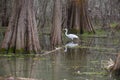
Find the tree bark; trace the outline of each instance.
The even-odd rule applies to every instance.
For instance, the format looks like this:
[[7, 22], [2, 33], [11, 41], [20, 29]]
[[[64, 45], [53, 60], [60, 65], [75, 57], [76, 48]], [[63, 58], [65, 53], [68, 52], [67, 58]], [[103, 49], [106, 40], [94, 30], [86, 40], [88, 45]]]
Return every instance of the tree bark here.
[[67, 20], [68, 23], [67, 24], [68, 28], [73, 28], [81, 33], [79, 34], [81, 34], [85, 31], [96, 33], [95, 32], [94, 30], [91, 22], [87, 12], [87, 1], [85, 0], [70, 0], [70, 6], [68, 8], [68, 20], [67, 18], [68, 22]]
[[61, 23], [62, 15], [61, 8], [61, 4], [60, 0], [55, 0], [54, 8], [53, 19], [53, 26], [51, 30], [51, 44], [53, 47], [57, 45], [60, 45], [62, 41], [60, 40], [62, 40], [61, 37], [61, 29], [62, 21]]
[[14, 4], [11, 17], [9, 23], [8, 28], [6, 32], [5, 37], [2, 43], [1, 49], [4, 50], [4, 49], [8, 51], [16, 53], [14, 52], [25, 51], [31, 52], [32, 51], [36, 53], [39, 53], [40, 49], [39, 39], [37, 30], [37, 26], [36, 22], [35, 15], [33, 7], [33, 4], [34, 0], [14, 0]]

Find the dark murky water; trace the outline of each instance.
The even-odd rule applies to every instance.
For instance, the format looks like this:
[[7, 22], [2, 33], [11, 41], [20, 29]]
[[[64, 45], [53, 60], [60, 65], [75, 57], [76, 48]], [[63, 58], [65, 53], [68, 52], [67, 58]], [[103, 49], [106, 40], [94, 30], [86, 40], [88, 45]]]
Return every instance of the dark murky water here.
[[[9, 76], [20, 77], [33, 78], [39, 80], [114, 80], [109, 76], [111, 75], [108, 75], [103, 67], [104, 63], [105, 62], [111, 58], [114, 60], [115, 56], [116, 58], [115, 54], [118, 53], [119, 47], [119, 43], [120, 41], [118, 36], [108, 37], [109, 36], [105, 37], [81, 37], [80, 40], [82, 40], [78, 43], [71, 42], [69, 43], [63, 43], [67, 46], [61, 48], [60, 50], [54, 51], [49, 54], [41, 56], [30, 56], [26, 55], [22, 56], [6, 56], [1, 55], [0, 58], [0, 76], [4, 77]], [[47, 37], [45, 35], [43, 40], [45, 44], [42, 45], [43, 49], [47, 49], [50, 48], [46, 45], [49, 44], [48, 41], [45, 41]]]

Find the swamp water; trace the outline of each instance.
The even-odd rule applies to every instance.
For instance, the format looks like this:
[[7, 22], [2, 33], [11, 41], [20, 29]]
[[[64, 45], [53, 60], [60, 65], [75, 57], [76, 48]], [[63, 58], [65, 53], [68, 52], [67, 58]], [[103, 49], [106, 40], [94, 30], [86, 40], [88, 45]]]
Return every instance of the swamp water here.
[[[108, 61], [110, 58], [114, 60], [116, 56], [116, 53], [119, 53], [120, 41], [118, 36], [111, 37], [105, 36], [107, 37], [81, 37], [80, 40], [82, 41], [75, 43], [74, 42], [64, 43], [64, 45], [65, 47], [60, 48], [56, 48], [56, 50], [49, 53], [50, 54], [42, 55], [16, 55], [10, 56], [12, 55], [0, 55], [0, 77], [5, 77], [10, 76], [17, 77], [30, 78], [38, 80], [114, 80], [107, 72], [104, 68], [104, 62]], [[46, 43], [42, 45], [43, 49], [45, 49], [50, 48], [45, 44], [49, 44], [44, 40], [48, 40], [46, 39], [42, 40], [45, 41], [44, 43]], [[45, 35], [44, 38], [47, 38]], [[25, 79], [28, 80], [30, 79]], [[72, 46], [74, 47], [71, 47]]]

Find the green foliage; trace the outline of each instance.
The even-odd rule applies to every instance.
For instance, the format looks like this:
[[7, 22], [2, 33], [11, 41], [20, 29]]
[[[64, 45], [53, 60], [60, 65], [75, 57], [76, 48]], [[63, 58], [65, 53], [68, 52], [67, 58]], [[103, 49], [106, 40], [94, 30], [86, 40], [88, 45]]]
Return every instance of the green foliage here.
[[114, 28], [119, 24], [116, 22], [114, 22], [110, 24], [110, 27]]
[[21, 48], [23, 49], [18, 50], [18, 49], [14, 51], [17, 53], [24, 53], [25, 51], [25, 49]]
[[89, 32], [85, 32], [81, 35], [83, 36], [87, 36], [94, 35], [93, 33]]
[[14, 53], [15, 51], [15, 54], [31, 54], [35, 52], [33, 51], [28, 51], [30, 52], [26, 51], [24, 50], [26, 49], [15, 50], [15, 48], [13, 47], [11, 48], [8, 49], [8, 50], [4, 48], [0, 49], [0, 52], [3, 53]]
[[13, 53], [15, 48], [13, 47], [8, 49], [8, 53]]
[[2, 56], [7, 57], [20, 57], [18, 58], [27, 57], [29, 56], [30, 57], [34, 57], [36, 55], [34, 54], [27, 54], [19, 53], [21, 54], [10, 53], [6, 54], [2, 53], [1, 52], [0, 56], [4, 57]]
[[100, 51], [104, 50], [113, 51], [116, 49], [112, 48], [109, 48], [96, 46], [95, 47], [87, 46], [77, 46], [77, 48], [81, 48], [88, 49], [88, 48], [91, 49], [102, 50]]
[[5, 32], [7, 28], [8, 27], [0, 27], [0, 32]]
[[96, 34], [99, 35], [103, 35], [107, 33], [103, 30], [101, 29], [97, 29], [99, 30], [96, 30]]
[[0, 51], [2, 53], [6, 53], [6, 49], [5, 48], [1, 48]]
[[87, 36], [96, 37], [102, 37], [107, 34], [106, 33], [105, 31], [101, 29], [97, 29], [95, 34], [91, 32], [86, 32], [83, 34], [81, 35], [84, 36], [89, 37]]

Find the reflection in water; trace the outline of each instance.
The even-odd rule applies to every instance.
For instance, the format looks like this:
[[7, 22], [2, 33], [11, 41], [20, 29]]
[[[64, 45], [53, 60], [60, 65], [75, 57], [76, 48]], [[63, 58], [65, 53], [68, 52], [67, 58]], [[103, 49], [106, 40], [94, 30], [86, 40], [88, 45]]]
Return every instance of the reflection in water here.
[[3, 67], [1, 68], [0, 68], [0, 72], [2, 68], [3, 71], [4, 69], [3, 73], [1, 71], [0, 74], [2, 73], [3, 75], [11, 76], [18, 77], [26, 77], [31, 78], [29, 77], [34, 77], [34, 75], [35, 71], [33, 71], [34, 63], [33, 57], [26, 56], [24, 57], [19, 57], [21, 58], [15, 57], [1, 57], [0, 61], [1, 65], [0, 67]]
[[79, 43], [70, 42], [65, 45], [65, 49], [64, 52], [67, 52], [67, 48], [73, 48], [79, 45], [77, 44]]
[[[20, 57], [16, 56], [12, 57], [5, 57], [1, 56], [0, 59], [0, 76], [5, 76], [5, 75], [9, 76], [20, 77], [31, 78], [39, 80], [83, 80], [87, 79], [94, 80], [104, 80], [105, 76], [103, 76], [99, 74], [98, 73], [102, 71], [101, 65], [101, 61], [113, 56], [108, 55], [104, 55], [99, 52], [94, 53], [90, 54], [87, 53], [91, 53], [86, 49], [75, 48], [77, 49], [72, 48], [74, 49], [68, 49], [67, 53], [64, 53], [64, 51], [60, 50], [57, 51], [52, 54], [46, 55], [41, 57], [37, 56], [24, 56]], [[93, 72], [95, 74], [95, 72], [97, 72], [96, 75], [92, 75], [93, 74], [89, 72]], [[112, 80], [110, 79], [105, 79], [108, 80]], [[88, 75], [87, 73], [88, 71]]]
[[[88, 80], [115, 80], [113, 79], [107, 75], [103, 75], [106, 73], [104, 73], [105, 71], [102, 66], [104, 61], [109, 60], [111, 57], [114, 61], [115, 57], [114, 54], [110, 54], [112, 53], [116, 53], [116, 51], [114, 50], [110, 50], [109, 48], [114, 47], [119, 43], [118, 37], [114, 38], [82, 38], [80, 39], [82, 44], [78, 43], [70, 42], [65, 45], [65, 53], [63, 47], [60, 49], [55, 50], [55, 52], [51, 52], [54, 54], [49, 54], [41, 56], [35, 56], [37, 55], [31, 56], [16, 56], [12, 57], [10, 56], [8, 57], [4, 56], [0, 56], [0, 77], [11, 76], [18, 77], [22, 77], [31, 78], [39, 80]], [[82, 48], [78, 47], [76, 48], [74, 47], [79, 46], [78, 44], [81, 46], [100, 47], [104, 48], [104, 47], [109, 49], [103, 49], [105, 50], [100, 49], [90, 48]], [[48, 46], [48, 40], [45, 43], [42, 47], [44, 49], [46, 49], [46, 46]], [[48, 39], [47, 36], [44, 37], [46, 38], [44, 39]], [[43, 41], [43, 44], [45, 40], [41, 40]], [[47, 47], [48, 48], [50, 47]]]

